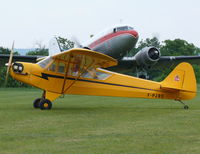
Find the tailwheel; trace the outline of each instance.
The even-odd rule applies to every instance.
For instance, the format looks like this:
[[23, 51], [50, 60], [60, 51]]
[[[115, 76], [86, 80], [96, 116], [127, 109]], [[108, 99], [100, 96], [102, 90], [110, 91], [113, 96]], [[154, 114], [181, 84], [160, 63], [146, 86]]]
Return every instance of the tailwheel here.
[[185, 105], [184, 108], [184, 109], [188, 110], [186, 109], [189, 109], [189, 106]]
[[39, 104], [40, 109], [43, 110], [50, 110], [52, 108], [52, 104], [50, 100], [46, 99], [42, 99]]
[[33, 105], [34, 108], [40, 108], [39, 103], [40, 105], [41, 98], [38, 98], [34, 100]]
[[187, 110], [189, 109], [189, 106], [185, 104], [185, 103], [180, 100], [176, 100], [179, 102], [184, 105], [184, 109]]

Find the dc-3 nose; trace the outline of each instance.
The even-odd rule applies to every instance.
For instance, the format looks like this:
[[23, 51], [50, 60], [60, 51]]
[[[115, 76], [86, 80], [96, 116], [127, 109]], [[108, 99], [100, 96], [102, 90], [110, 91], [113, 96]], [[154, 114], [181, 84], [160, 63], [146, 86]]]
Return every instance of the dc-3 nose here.
[[131, 35], [135, 38], [138, 38], [139, 36], [138, 32], [134, 30], [130, 30], [129, 33]]

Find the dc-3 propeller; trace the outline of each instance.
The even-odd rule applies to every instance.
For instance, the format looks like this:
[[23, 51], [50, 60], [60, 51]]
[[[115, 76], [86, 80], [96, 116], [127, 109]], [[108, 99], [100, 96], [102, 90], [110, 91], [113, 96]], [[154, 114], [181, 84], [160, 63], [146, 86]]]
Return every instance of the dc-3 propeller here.
[[7, 68], [5, 80], [5, 86], [7, 86], [8, 78], [9, 74], [12, 64], [13, 55], [14, 51], [14, 40], [13, 42], [10, 54], [8, 63], [4, 64], [8, 67]]
[[77, 38], [78, 37], [72, 36], [71, 40], [72, 40], [73, 43], [74, 41], [75, 47], [80, 48], [82, 48], [83, 47], [80, 42]]

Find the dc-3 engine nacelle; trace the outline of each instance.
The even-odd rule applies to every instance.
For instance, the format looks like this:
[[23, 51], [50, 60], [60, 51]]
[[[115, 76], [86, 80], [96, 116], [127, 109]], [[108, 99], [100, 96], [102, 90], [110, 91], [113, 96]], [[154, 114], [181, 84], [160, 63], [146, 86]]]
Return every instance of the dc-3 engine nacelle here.
[[136, 62], [138, 66], [140, 66], [144, 67], [149, 68], [153, 65], [157, 63], [156, 62], [160, 59], [161, 54], [159, 50], [155, 47], [146, 47], [144, 48], [138, 52], [135, 56]]

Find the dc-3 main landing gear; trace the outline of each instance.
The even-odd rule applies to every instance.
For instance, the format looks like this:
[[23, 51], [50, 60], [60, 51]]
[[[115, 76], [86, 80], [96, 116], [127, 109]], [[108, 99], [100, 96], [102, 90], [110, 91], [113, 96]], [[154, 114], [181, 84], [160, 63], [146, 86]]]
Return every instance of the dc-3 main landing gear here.
[[180, 100], [175, 100], [177, 101], [184, 105], [184, 109], [187, 110], [189, 109], [189, 106], [188, 106], [183, 102]]
[[42, 110], [50, 110], [52, 108], [52, 104], [50, 100], [42, 98], [38, 98], [34, 100], [33, 105], [34, 108], [40, 108]]

